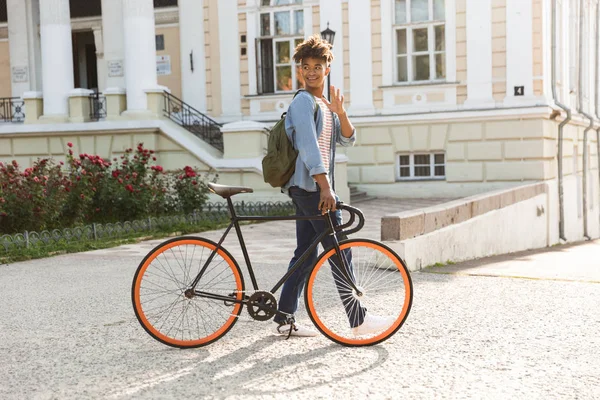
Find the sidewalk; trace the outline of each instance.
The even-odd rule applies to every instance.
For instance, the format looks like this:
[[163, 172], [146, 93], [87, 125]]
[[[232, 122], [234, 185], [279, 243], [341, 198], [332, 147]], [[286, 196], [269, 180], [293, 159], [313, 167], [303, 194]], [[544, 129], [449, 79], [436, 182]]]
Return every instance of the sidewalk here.
[[[600, 326], [599, 241], [481, 260], [411, 273], [414, 292], [413, 306], [404, 326], [390, 339], [379, 345], [360, 348], [341, 347], [322, 336], [288, 340], [272, 334], [273, 323], [252, 321], [245, 310], [234, 328], [222, 339], [206, 347], [182, 351], [159, 344], [144, 331], [133, 314], [131, 303], [131, 283], [137, 266], [150, 248], [162, 241], [158, 240], [110, 249], [71, 254], [0, 266], [0, 399], [171, 399], [192, 398], [215, 399], [432, 399], [480, 398], [517, 399], [594, 399], [600, 392]], [[286, 270], [295, 243], [293, 222], [276, 222], [242, 226], [260, 286], [271, 287]], [[357, 235], [379, 239], [378, 216], [403, 207], [426, 206], [423, 201], [391, 201], [383, 199], [357, 204], [367, 215], [368, 226]], [[245, 269], [233, 234], [226, 245]], [[310, 324], [301, 304], [297, 320]], [[218, 240], [221, 232], [205, 232], [200, 235]]]

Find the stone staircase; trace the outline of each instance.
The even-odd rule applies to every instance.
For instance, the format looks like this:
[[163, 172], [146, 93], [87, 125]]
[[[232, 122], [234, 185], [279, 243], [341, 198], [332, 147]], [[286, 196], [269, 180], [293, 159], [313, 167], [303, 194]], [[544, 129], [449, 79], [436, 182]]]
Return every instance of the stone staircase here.
[[361, 191], [355, 186], [349, 185], [350, 193], [350, 200], [351, 204], [359, 203], [362, 202], [376, 199], [376, 197], [374, 196], [370, 196], [367, 192]]

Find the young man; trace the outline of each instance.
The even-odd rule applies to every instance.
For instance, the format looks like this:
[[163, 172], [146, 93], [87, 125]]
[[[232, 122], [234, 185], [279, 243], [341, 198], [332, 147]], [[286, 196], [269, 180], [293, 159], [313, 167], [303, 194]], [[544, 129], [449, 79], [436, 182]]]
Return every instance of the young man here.
[[[347, 115], [344, 106], [344, 96], [333, 85], [330, 90], [331, 103], [323, 97], [324, 87], [333, 57], [329, 43], [314, 35], [296, 47], [293, 60], [300, 65], [305, 90], [298, 93], [288, 108], [285, 124], [287, 135], [299, 152], [295, 168], [295, 172], [283, 189], [288, 193], [295, 205], [297, 215], [316, 215], [320, 213], [333, 212], [334, 225], [342, 225], [341, 212], [335, 208], [338, 198], [334, 191], [334, 164], [336, 145], [351, 146], [355, 142], [356, 132]], [[284, 284], [278, 305], [279, 311], [288, 315], [289, 319], [278, 315], [274, 319], [277, 324], [276, 333], [295, 336], [316, 336], [317, 332], [312, 328], [298, 325], [293, 320], [293, 315], [297, 310], [299, 298], [311, 268], [317, 260], [319, 250], [315, 249], [301, 266]], [[323, 232], [327, 226], [323, 220], [297, 220], [296, 225], [297, 246], [289, 265], [290, 268], [310, 246], [319, 233]], [[367, 314], [361, 307], [353, 327], [361, 334], [379, 330], [385, 325], [391, 323], [388, 319]], [[328, 237], [321, 242], [325, 249], [333, 245], [332, 239]], [[315, 101], [318, 106], [317, 115], [315, 120]], [[351, 260], [351, 254], [348, 254], [347, 259]]]

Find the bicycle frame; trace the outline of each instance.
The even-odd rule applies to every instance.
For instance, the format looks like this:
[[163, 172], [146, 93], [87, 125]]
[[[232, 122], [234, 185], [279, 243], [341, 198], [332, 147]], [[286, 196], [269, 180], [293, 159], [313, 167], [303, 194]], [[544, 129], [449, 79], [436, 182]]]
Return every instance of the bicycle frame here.
[[[349, 268], [339, 246], [339, 242], [335, 233], [336, 231], [340, 234], [349, 234], [360, 229], [365, 221], [359, 210], [345, 205], [342, 207], [341, 202], [339, 207], [345, 209], [351, 213], [350, 220], [345, 224], [335, 227], [329, 212], [323, 215], [307, 216], [238, 216], [235, 211], [231, 198], [227, 198], [227, 202], [231, 218], [231, 222], [223, 234], [216, 247], [212, 252], [193, 282], [190, 289], [195, 295], [199, 295], [203, 297], [235, 303], [245, 303], [246, 299], [239, 300], [226, 296], [203, 292], [196, 291], [196, 287], [205, 271], [208, 267], [232, 228], [236, 228], [235, 229], [253, 287], [255, 291], [259, 290], [250, 259], [242, 234], [239, 221], [270, 221], [301, 220], [315, 220], [322, 219], [327, 222], [328, 228], [317, 237], [311, 245], [275, 285], [270, 292], [275, 293], [295, 271], [299, 268], [309, 255], [328, 234], [333, 236], [334, 248], [343, 266], [342, 270], [344, 277], [353, 289], [360, 295], [360, 291], [355, 285], [348, 272]], [[354, 223], [354, 213], [358, 213], [360, 220], [358, 227], [348, 231], [342, 230]]]

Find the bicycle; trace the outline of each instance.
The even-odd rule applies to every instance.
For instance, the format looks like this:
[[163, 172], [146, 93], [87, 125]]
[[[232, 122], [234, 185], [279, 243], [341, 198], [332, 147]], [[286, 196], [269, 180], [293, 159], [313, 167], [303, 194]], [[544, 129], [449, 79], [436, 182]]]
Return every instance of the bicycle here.
[[[306, 281], [304, 292], [305, 305], [310, 318], [318, 330], [330, 340], [345, 346], [365, 346], [380, 343], [394, 335], [404, 323], [411, 309], [413, 293], [411, 277], [403, 260], [391, 249], [378, 241], [367, 239], [346, 239], [347, 236], [360, 230], [364, 224], [364, 216], [360, 210], [340, 202], [337, 207], [350, 213], [349, 221], [336, 227], [329, 214], [310, 216], [237, 216], [231, 197], [240, 193], [253, 193], [251, 188], [220, 185], [209, 183], [209, 190], [227, 200], [231, 221], [218, 243], [199, 237], [186, 236], [170, 239], [158, 245], [146, 255], [138, 267], [132, 283], [132, 301], [136, 317], [148, 334], [160, 342], [173, 347], [186, 348], [205, 346], [223, 337], [235, 324], [245, 305], [252, 320], [267, 321], [277, 314], [285, 316], [290, 323], [294, 317], [279, 312], [274, 294], [327, 235], [332, 235], [334, 246], [321, 252]], [[327, 221], [328, 229], [317, 237], [310, 247], [269, 291], [259, 289], [240, 227], [242, 221], [308, 220], [322, 218]], [[237, 260], [221, 245], [233, 227], [236, 231], [253, 289], [246, 293], [244, 279]], [[367, 312], [389, 316], [394, 321], [380, 331], [357, 337], [354, 328], [360, 324]], [[355, 223], [356, 216], [359, 220], [356, 226], [346, 230]], [[340, 242], [336, 236], [344, 238]]]

